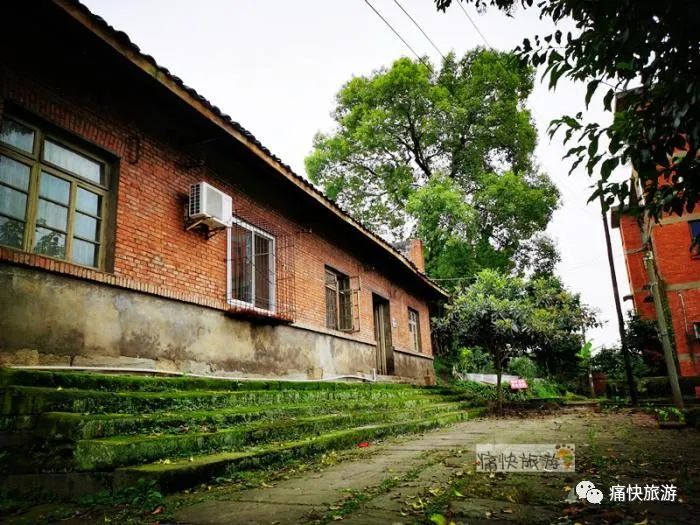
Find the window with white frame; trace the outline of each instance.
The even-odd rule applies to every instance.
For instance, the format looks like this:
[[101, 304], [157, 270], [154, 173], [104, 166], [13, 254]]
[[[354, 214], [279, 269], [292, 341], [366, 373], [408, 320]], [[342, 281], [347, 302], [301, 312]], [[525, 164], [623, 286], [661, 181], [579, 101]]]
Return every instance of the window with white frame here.
[[274, 237], [251, 225], [235, 218], [228, 232], [228, 264], [227, 268], [229, 288], [228, 293], [229, 302], [236, 305], [256, 308], [273, 312], [275, 303], [275, 241]]

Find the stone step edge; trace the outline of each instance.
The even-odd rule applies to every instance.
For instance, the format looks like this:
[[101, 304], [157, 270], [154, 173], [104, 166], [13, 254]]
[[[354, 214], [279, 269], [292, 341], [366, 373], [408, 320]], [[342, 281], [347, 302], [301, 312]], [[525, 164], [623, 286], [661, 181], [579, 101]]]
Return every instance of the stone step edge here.
[[[355, 388], [366, 389], [405, 389], [416, 388], [414, 384], [377, 381], [336, 379], [311, 381], [268, 378], [241, 378], [174, 374], [170, 376], [150, 376], [130, 373], [129, 369], [118, 368], [105, 373], [90, 369], [82, 370], [68, 370], [34, 369], [26, 367], [0, 367], [0, 388], [11, 386], [63, 387], [68, 388], [75, 386], [85, 389], [144, 391], [193, 390], [283, 390], [327, 390]], [[97, 386], [101, 388], [91, 388]]]
[[451, 404], [447, 406], [429, 407], [415, 414], [412, 410], [373, 412], [361, 411], [357, 412], [304, 417], [274, 421], [261, 421], [224, 428], [213, 432], [198, 432], [178, 434], [162, 434], [117, 436], [110, 438], [77, 441], [74, 450], [74, 459], [78, 470], [98, 470], [106, 468], [114, 468], [167, 458], [176, 458], [220, 450], [241, 450], [251, 446], [276, 441], [287, 441], [321, 434], [337, 429], [344, 429], [368, 425], [385, 424], [434, 417], [444, 413], [456, 412], [462, 408], [457, 404]]
[[[421, 395], [441, 397], [439, 393], [427, 390], [422, 394], [416, 389], [403, 391], [381, 390], [275, 390], [215, 391], [135, 392], [111, 392], [94, 390], [66, 389], [39, 387], [11, 386], [5, 392], [1, 414], [5, 416], [38, 414], [44, 412], [63, 411], [105, 413], [122, 403], [125, 407], [133, 405], [147, 411], [157, 411], [168, 409], [192, 409], [203, 408], [197, 404], [218, 400], [220, 407], [247, 406], [306, 400], [324, 400], [363, 399], [371, 400], [384, 399], [399, 399], [417, 393]], [[104, 402], [104, 406], [97, 403]]]
[[295, 458], [307, 457], [327, 450], [347, 448], [362, 442], [392, 435], [415, 433], [481, 416], [486, 413], [487, 408], [476, 408], [465, 411], [453, 412], [427, 418], [377, 425], [370, 425], [328, 433], [312, 438], [263, 447], [255, 447], [241, 452], [228, 452], [197, 456], [187, 459], [170, 462], [156, 462], [138, 466], [124, 467], [115, 470], [113, 487], [117, 490], [132, 486], [140, 479], [154, 482], [161, 492], [172, 492], [193, 487], [219, 476], [224, 476], [261, 467], [268, 467]]
[[[410, 397], [399, 399], [371, 400], [366, 402], [351, 403], [347, 400], [319, 405], [315, 403], [246, 407], [212, 410], [201, 410], [170, 412], [154, 412], [140, 415], [122, 414], [95, 414], [85, 415], [73, 412], [47, 412], [37, 416], [30, 428], [25, 420], [26, 416], [21, 416], [17, 430], [30, 430], [34, 427], [34, 436], [40, 439], [49, 440], [77, 441], [83, 439], [100, 439], [126, 434], [132, 435], [143, 434], [157, 427], [173, 428], [182, 425], [213, 425], [225, 428], [234, 424], [245, 424], [277, 417], [283, 418], [320, 416], [335, 413], [356, 413], [376, 409], [395, 411], [413, 408], [419, 411], [429, 406], [459, 404], [468, 409], [470, 404], [459, 400]], [[142, 432], [124, 432], [131, 429]]]

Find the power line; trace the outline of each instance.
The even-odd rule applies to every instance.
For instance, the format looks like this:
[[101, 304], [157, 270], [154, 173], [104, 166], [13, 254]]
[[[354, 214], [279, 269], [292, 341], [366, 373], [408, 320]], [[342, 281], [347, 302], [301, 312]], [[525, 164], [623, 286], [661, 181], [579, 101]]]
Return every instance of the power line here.
[[397, 0], [393, 0], [396, 4], [413, 23], [421, 32], [423, 35], [430, 43], [433, 47], [444, 60], [445, 56], [433, 41], [418, 23], [404, 8]]
[[414, 55], [418, 60], [422, 63], [432, 72], [433, 70], [429, 63], [426, 63], [424, 59], [420, 56], [418, 54], [398, 32], [379, 12], [368, 0], [364, 0], [365, 2], [376, 14], [390, 29], [406, 46]]
[[462, 4], [461, 0], [457, 0], [457, 4], [474, 28], [478, 33], [489, 48], [493, 48], [486, 38], [477, 25], [468, 13]]

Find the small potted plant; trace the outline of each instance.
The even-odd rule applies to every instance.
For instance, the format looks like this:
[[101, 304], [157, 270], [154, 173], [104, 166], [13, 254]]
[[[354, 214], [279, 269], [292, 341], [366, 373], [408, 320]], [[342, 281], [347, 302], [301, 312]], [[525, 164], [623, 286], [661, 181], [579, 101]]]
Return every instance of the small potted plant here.
[[658, 422], [659, 422], [659, 428], [680, 428], [685, 427], [686, 424], [685, 417], [682, 411], [675, 407], [666, 407], [662, 408], [658, 408], [655, 410]]

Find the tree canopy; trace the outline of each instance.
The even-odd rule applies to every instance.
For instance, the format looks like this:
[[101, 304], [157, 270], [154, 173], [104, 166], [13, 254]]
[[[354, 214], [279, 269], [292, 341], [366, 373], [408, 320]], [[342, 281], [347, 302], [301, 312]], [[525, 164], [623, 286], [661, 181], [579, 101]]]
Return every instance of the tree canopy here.
[[501, 378], [502, 372], [512, 358], [525, 355], [532, 357], [538, 364], [546, 366], [550, 374], [565, 371], [574, 377], [578, 372], [578, 359], [576, 354], [584, 344], [582, 329], [596, 324], [595, 313], [582, 304], [578, 295], [568, 292], [557, 277], [550, 276], [528, 279], [507, 275], [488, 269], [480, 272], [473, 283], [456, 291], [447, 305], [443, 316], [435, 320], [435, 330], [438, 337], [447, 337], [442, 351], [453, 353], [464, 347], [479, 347], [490, 353], [497, 376], [497, 385], [499, 389], [499, 409], [502, 403]]
[[[549, 132], [564, 131], [564, 143], [573, 143], [565, 156], [573, 159], [572, 170], [581, 165], [606, 183], [590, 197], [595, 199], [600, 191], [604, 193], [606, 207], [618, 200], [624, 205], [637, 206], [629, 180], [618, 183], [609, 180], [612, 170], [630, 161], [645, 191], [645, 208], [653, 217], [693, 210], [700, 192], [700, 48], [700, 12], [696, 0], [621, 0], [609, 1], [561, 0], [457, 0], [475, 4], [478, 9], [497, 8], [509, 14], [518, 6], [540, 9], [540, 17], [551, 18], [555, 24], [569, 19], [575, 22], [576, 30], [565, 34], [559, 29], [548, 35], [525, 39], [516, 52], [524, 62], [533, 66], [543, 66], [551, 88], [555, 87], [561, 78], [587, 82], [585, 101], [588, 106], [595, 92], [601, 89], [603, 109], [617, 112], [613, 124], [606, 126], [596, 122], [586, 123], [583, 114], [565, 115], [553, 122]], [[453, 0], [435, 0], [438, 9], [445, 10]], [[612, 107], [615, 96], [621, 93], [617, 108]]]
[[533, 87], [533, 71], [513, 54], [477, 49], [460, 58], [450, 53], [438, 69], [404, 57], [368, 76], [352, 78], [339, 92], [333, 117], [336, 125], [331, 134], [317, 133], [312, 153], [305, 159], [309, 178], [358, 219], [385, 237], [398, 241], [417, 234], [425, 243], [427, 272], [433, 277], [467, 277], [486, 267], [513, 270], [518, 253], [535, 248], [534, 237], [542, 234], [559, 202], [559, 192], [547, 176], [537, 171], [533, 158], [537, 134], [525, 102]]

